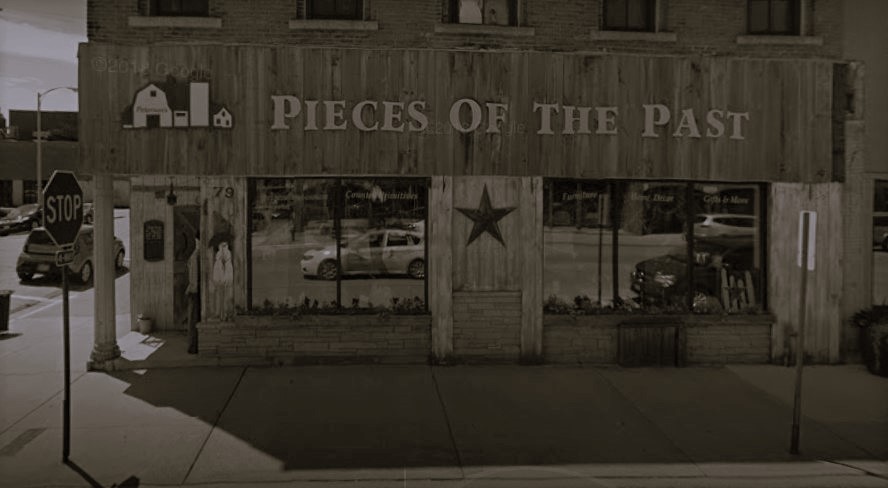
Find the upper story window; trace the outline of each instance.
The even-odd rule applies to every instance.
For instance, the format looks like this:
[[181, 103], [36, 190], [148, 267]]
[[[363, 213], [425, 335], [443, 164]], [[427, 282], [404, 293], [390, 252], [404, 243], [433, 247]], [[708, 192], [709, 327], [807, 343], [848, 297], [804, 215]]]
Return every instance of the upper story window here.
[[518, 24], [517, 19], [517, 0], [451, 0], [451, 22], [463, 24], [479, 24], [513, 26]]
[[363, 17], [363, 4], [362, 0], [308, 0], [308, 18], [313, 19], [354, 20], [361, 20]]
[[604, 5], [602, 30], [635, 31], [652, 32], [656, 31], [656, 6], [657, 0], [604, 0]]
[[150, 14], [153, 16], [209, 16], [209, 0], [152, 0]]
[[800, 0], [748, 0], [748, 29], [750, 34], [779, 35], [798, 35], [800, 31]]

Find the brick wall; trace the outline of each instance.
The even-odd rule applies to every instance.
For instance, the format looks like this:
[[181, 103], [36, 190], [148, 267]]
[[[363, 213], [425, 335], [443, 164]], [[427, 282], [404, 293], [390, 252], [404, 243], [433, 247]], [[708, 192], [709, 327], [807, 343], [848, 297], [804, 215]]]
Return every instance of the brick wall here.
[[842, 11], [840, 0], [809, 0], [810, 10], [809, 34], [823, 38], [823, 45], [741, 45], [736, 43], [736, 37], [746, 32], [746, 0], [666, 0], [663, 4], [663, 30], [676, 32], [676, 42], [591, 40], [591, 31], [599, 29], [601, 6], [597, 0], [524, 0], [524, 24], [535, 30], [533, 36], [435, 33], [435, 27], [445, 16], [442, 0], [370, 0], [369, 19], [378, 22], [378, 31], [336, 31], [290, 30], [288, 20], [301, 18], [302, 0], [210, 0], [210, 15], [222, 18], [222, 29], [198, 29], [162, 27], [132, 28], [128, 26], [128, 17], [143, 14], [147, 0], [88, 0], [88, 37], [91, 42], [126, 44], [161, 43], [165, 44], [186, 43], [277, 44], [374, 48], [497, 49], [526, 49], [546, 51], [624, 52], [730, 55], [758, 57], [841, 57]]
[[720, 324], [718, 325], [699, 325], [686, 328], [687, 350], [687, 364], [727, 364], [750, 363], [755, 364], [768, 363], [770, 359], [771, 324]]
[[500, 361], [517, 362], [520, 353], [521, 303], [521, 292], [453, 292], [453, 355], [460, 359], [472, 362], [495, 362]]
[[543, 337], [543, 356], [547, 363], [562, 363], [613, 364], [617, 362], [618, 346], [618, 327], [621, 322], [629, 321], [634, 323], [647, 322], [654, 326], [667, 320], [670, 325], [681, 323], [685, 325], [686, 349], [686, 364], [693, 365], [751, 363], [770, 363], [770, 345], [772, 316], [706, 316], [656, 317], [613, 315], [571, 317], [547, 314], [544, 318]]
[[543, 339], [543, 355], [546, 362], [557, 363], [615, 364], [617, 360], [618, 348], [618, 332], [617, 325], [621, 321], [626, 319], [621, 316], [580, 316], [576, 317], [564, 316], [544, 316]]
[[234, 322], [208, 322], [199, 325], [199, 355], [209, 357], [255, 359], [265, 360], [270, 364], [341, 363], [348, 362], [371, 363], [422, 363], [426, 361], [431, 349], [430, 316], [393, 316], [381, 317], [375, 316], [306, 316], [298, 318], [258, 316], [236, 317]]

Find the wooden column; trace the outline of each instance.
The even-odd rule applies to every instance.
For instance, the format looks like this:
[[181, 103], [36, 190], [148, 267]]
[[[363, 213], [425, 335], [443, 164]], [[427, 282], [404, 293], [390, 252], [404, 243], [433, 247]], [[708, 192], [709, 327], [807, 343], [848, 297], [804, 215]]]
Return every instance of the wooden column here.
[[788, 336], [795, 331], [799, 321], [799, 289], [797, 259], [798, 247], [799, 211], [812, 210], [817, 212], [815, 259], [815, 269], [808, 274], [806, 328], [804, 348], [807, 357], [818, 363], [837, 363], [840, 359], [840, 342], [842, 322], [842, 288], [844, 280], [842, 257], [845, 245], [842, 239], [842, 183], [803, 184], [799, 183], [773, 183], [770, 192], [770, 213], [768, 221], [768, 290], [769, 308], [778, 321], [772, 330], [772, 361], [781, 362], [786, 351], [793, 357], [797, 341], [785, 342]]
[[430, 310], [432, 314], [432, 347], [434, 356], [438, 359], [443, 359], [453, 353], [453, 270], [452, 229], [453, 207], [453, 178], [449, 176], [437, 176], [432, 178], [429, 200], [428, 220], [429, 224], [428, 235], [431, 239], [427, 242], [429, 263], [427, 277], [429, 289]]
[[543, 281], [543, 177], [522, 177], [520, 205], [521, 238], [522, 282], [521, 357], [526, 361], [534, 361], [542, 358], [542, 333]]
[[92, 260], [94, 273], [94, 346], [91, 356], [91, 362], [100, 363], [120, 357], [120, 351], [116, 341], [115, 306], [115, 277], [114, 232], [113, 179], [110, 173], [97, 173], [94, 178], [95, 189], [94, 208], [94, 247]]

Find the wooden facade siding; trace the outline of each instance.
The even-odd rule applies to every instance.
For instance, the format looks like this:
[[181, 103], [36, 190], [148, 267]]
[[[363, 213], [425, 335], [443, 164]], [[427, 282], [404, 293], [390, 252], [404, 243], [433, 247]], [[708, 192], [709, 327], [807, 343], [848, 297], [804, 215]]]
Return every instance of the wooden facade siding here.
[[[482, 175], [618, 178], [680, 178], [729, 181], [828, 182], [831, 174], [832, 61], [819, 59], [764, 59], [694, 56], [593, 55], [533, 52], [486, 52], [209, 45], [130, 46], [90, 43], [80, 45], [80, 157], [83, 171], [125, 174], [258, 175]], [[90, 69], [89, 59], [128, 59], [136, 66], [167, 66], [187, 83], [188, 67], [203, 66], [211, 101], [225, 106], [235, 118], [232, 129], [194, 128], [123, 129], [123, 113], [141, 87], [166, 80], [153, 70], [121, 73]], [[423, 100], [429, 124], [423, 132], [362, 132], [351, 124], [351, 107], [362, 100], [407, 102]], [[291, 129], [273, 131], [273, 95], [291, 95], [303, 100], [345, 100], [346, 130], [303, 130], [304, 114], [290, 120]], [[617, 135], [597, 135], [594, 109], [590, 123], [593, 134], [562, 134], [563, 113], [553, 116], [554, 135], [539, 135], [540, 111], [533, 112], [533, 102], [596, 107], [618, 107]], [[486, 133], [487, 113], [479, 130], [465, 134], [452, 129], [449, 117], [450, 106], [462, 98], [507, 105], [508, 111], [501, 133]], [[730, 120], [721, 138], [706, 138], [705, 113], [711, 108], [750, 113], [743, 125], [744, 140], [730, 139]], [[654, 138], [643, 137], [643, 104], [666, 104], [673, 120]], [[684, 108], [694, 110], [703, 138], [672, 136]], [[319, 125], [324, 123], [321, 103]], [[403, 123], [410, 123], [405, 110]]]
[[772, 344], [772, 358], [782, 359], [786, 350], [795, 358], [795, 340], [786, 345], [787, 334], [796, 332], [799, 321], [800, 285], [801, 271], [797, 264], [799, 221], [799, 212], [803, 210], [817, 211], [815, 254], [815, 269], [808, 272], [805, 341], [805, 355], [819, 363], [837, 363], [840, 359], [840, 343], [843, 321], [841, 312], [843, 264], [842, 213], [841, 208], [842, 188], [840, 183], [816, 184], [776, 184], [771, 186], [768, 226], [769, 241], [776, 244], [769, 246], [768, 269], [769, 304], [777, 320], [773, 329]]

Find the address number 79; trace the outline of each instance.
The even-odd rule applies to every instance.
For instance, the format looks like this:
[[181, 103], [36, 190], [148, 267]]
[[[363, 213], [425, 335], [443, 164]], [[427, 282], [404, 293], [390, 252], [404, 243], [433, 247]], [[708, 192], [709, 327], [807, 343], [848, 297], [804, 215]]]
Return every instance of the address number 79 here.
[[229, 186], [230, 187], [215, 186], [217, 187], [213, 187], [214, 191], [215, 191], [214, 195], [217, 197], [223, 196], [227, 198], [231, 198], [234, 196], [235, 192], [234, 188]]

